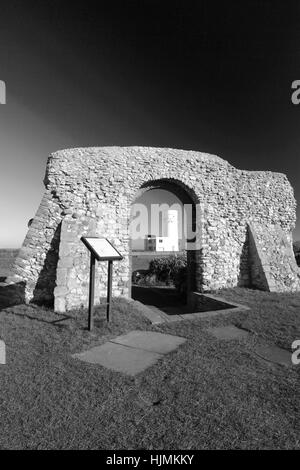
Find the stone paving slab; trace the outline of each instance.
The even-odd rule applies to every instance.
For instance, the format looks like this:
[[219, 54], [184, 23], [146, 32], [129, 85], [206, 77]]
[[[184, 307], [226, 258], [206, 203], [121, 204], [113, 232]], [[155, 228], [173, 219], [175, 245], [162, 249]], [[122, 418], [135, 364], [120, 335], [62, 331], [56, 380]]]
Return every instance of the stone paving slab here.
[[225, 340], [244, 339], [248, 337], [249, 333], [246, 331], [236, 327], [237, 326], [231, 325], [227, 325], [229, 326], [216, 327], [207, 329], [207, 331], [217, 338], [218, 339]]
[[[274, 364], [278, 364], [286, 366], [292, 366], [291, 356], [291, 352], [278, 347], [274, 345], [260, 345], [255, 346], [253, 353], [260, 358], [270, 363]], [[228, 325], [230, 326], [210, 328], [206, 330], [218, 339], [222, 340], [245, 339], [250, 334], [246, 331], [238, 328], [233, 325]]]
[[127, 374], [133, 376], [143, 371], [147, 368], [153, 365], [166, 354], [178, 348], [178, 346], [184, 343], [187, 339], [180, 337], [155, 332], [133, 331], [126, 335], [120, 336], [102, 345], [94, 347], [84, 352], [72, 355], [72, 357], [93, 364], [98, 364], [109, 369]]
[[146, 305], [136, 300], [132, 301], [141, 309], [144, 316], [153, 324], [160, 324], [165, 322], [166, 320], [164, 316], [162, 311], [155, 307], [154, 306]]
[[108, 342], [100, 346], [95, 347], [89, 350], [79, 354], [74, 354], [73, 357], [92, 364], [97, 364], [112, 370], [133, 376], [143, 371], [147, 368], [155, 364], [163, 355], [139, 349], [129, 347], [111, 342]]
[[276, 346], [262, 345], [258, 345], [255, 349], [255, 354], [256, 354], [260, 357], [265, 360], [273, 363], [287, 366], [291, 366], [293, 365], [291, 359], [292, 353]]
[[187, 340], [181, 337], [156, 332], [146, 331], [139, 331], [137, 330], [111, 340], [111, 342], [120, 344], [144, 350], [161, 354], [167, 354], [176, 349]]

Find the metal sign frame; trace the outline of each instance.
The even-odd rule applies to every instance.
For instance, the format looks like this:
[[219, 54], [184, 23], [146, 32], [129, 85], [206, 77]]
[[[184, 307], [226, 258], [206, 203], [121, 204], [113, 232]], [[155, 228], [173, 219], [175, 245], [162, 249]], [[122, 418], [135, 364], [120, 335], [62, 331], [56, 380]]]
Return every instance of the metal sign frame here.
[[[81, 240], [90, 252], [90, 271], [89, 294], [88, 323], [88, 330], [92, 332], [94, 320], [94, 304], [95, 282], [95, 261], [108, 261], [108, 271], [107, 290], [106, 317], [108, 323], [110, 320], [111, 309], [112, 287], [112, 283], [113, 261], [120, 260], [124, 258], [113, 245], [106, 238], [102, 237], [81, 237]], [[116, 256], [101, 256], [94, 248], [89, 242], [88, 239], [102, 239], [106, 240], [116, 252]]]
[[[89, 250], [94, 255], [98, 262], [99, 261], [110, 261], [121, 260], [124, 258], [123, 257], [107, 238], [103, 237], [81, 237], [81, 240]], [[114, 256], [103, 256], [97, 252], [94, 248], [89, 242], [90, 239], [95, 240], [105, 240], [113, 249], [117, 254]]]

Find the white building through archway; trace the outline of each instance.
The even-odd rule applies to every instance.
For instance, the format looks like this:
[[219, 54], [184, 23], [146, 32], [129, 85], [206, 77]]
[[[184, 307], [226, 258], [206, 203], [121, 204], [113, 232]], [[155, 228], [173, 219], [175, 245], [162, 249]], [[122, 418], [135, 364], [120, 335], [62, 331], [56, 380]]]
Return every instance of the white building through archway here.
[[155, 189], [145, 192], [135, 203], [133, 210], [135, 216], [140, 217], [139, 229], [139, 233], [132, 237], [132, 251], [150, 251], [177, 252], [183, 250], [185, 246], [184, 237], [185, 232], [184, 228], [183, 213], [183, 205], [179, 198], [174, 194], [166, 190]]

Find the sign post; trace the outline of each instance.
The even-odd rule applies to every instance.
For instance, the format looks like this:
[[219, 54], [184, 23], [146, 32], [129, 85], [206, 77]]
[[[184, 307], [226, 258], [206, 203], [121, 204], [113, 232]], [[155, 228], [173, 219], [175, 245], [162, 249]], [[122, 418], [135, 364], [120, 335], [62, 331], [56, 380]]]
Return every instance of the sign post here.
[[113, 265], [113, 261], [108, 261], [108, 273], [107, 292], [107, 322], [109, 322], [110, 318], [111, 305], [112, 289], [112, 275]]
[[93, 253], [91, 253], [90, 256], [90, 272], [89, 293], [89, 299], [88, 320], [88, 329], [90, 332], [93, 328], [94, 307], [94, 301], [95, 281], [95, 263], [96, 259]]
[[123, 256], [116, 249], [106, 238], [90, 237], [81, 237], [81, 241], [83, 242], [90, 252], [90, 272], [89, 295], [88, 324], [88, 330], [92, 331], [93, 327], [94, 313], [94, 303], [95, 281], [95, 261], [108, 261], [108, 269], [107, 292], [106, 314], [107, 322], [110, 322], [112, 290], [112, 281], [113, 261], [118, 260], [122, 260]]

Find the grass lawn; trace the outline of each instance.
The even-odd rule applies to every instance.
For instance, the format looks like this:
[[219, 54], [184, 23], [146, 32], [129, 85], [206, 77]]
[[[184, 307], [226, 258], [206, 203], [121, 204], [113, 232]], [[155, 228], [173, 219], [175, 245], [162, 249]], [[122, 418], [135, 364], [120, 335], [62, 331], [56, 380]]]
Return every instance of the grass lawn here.
[[[7, 366], [0, 365], [0, 448], [7, 449], [259, 449], [300, 448], [299, 383], [300, 365], [288, 367], [272, 365], [253, 354], [255, 344], [264, 341], [289, 349], [293, 340], [300, 339], [300, 294], [273, 294], [245, 289], [233, 289], [219, 292], [227, 300], [247, 305], [252, 309], [242, 313], [224, 314], [204, 320], [184, 321], [152, 326], [141, 314], [137, 306], [121, 300], [115, 301], [111, 325], [99, 319], [92, 334], [86, 330], [86, 312], [70, 312], [70, 318], [58, 321], [64, 317], [46, 309], [20, 305], [0, 311], [0, 338], [5, 340], [7, 348]], [[188, 341], [176, 351], [166, 356], [157, 364], [134, 378], [73, 359], [70, 355], [134, 329], [151, 330], [187, 337]], [[234, 324], [253, 332], [246, 340], [220, 341], [206, 331], [206, 327]]]

